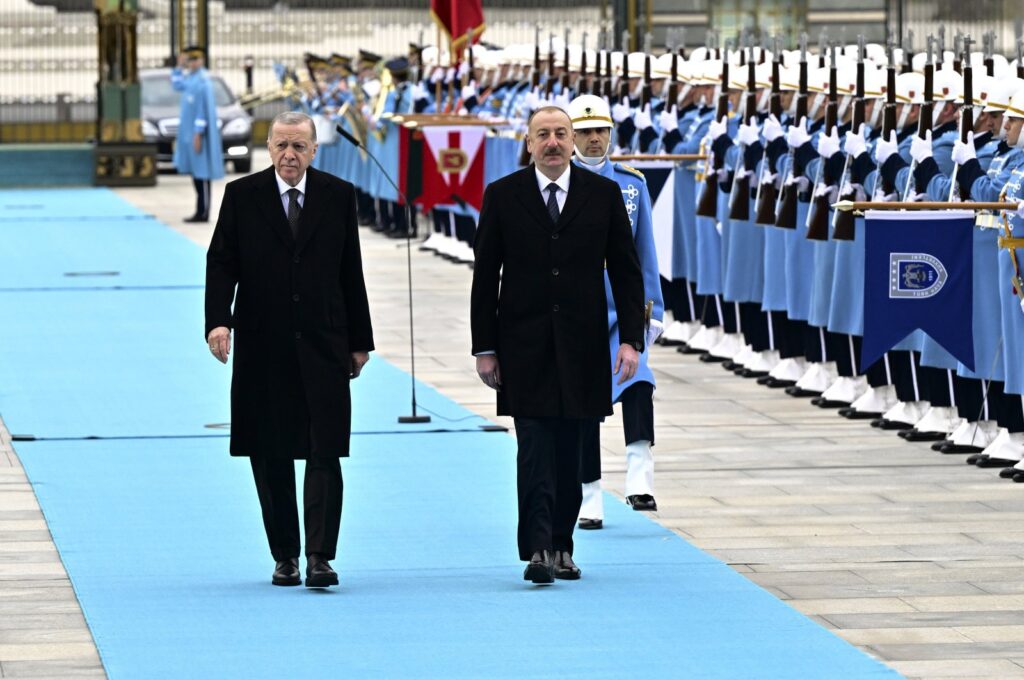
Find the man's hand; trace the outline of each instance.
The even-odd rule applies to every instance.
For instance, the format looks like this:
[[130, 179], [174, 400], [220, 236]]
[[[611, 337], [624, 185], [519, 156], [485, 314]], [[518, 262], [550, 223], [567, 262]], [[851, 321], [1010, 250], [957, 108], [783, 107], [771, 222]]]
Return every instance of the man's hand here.
[[749, 124], [740, 124], [736, 139], [736, 143], [743, 146], [751, 146], [759, 141], [759, 127], [754, 117], [750, 117]]
[[363, 368], [370, 358], [369, 353], [365, 352], [351, 352], [351, 369], [350, 378], [353, 379], [358, 378]]
[[894, 130], [890, 132], [890, 136], [888, 140], [883, 137], [879, 138], [876, 144], [875, 151], [875, 156], [876, 162], [880, 165], [884, 164], [890, 157], [898, 151], [898, 144], [896, 132]]
[[958, 165], [963, 165], [972, 159], [976, 158], [976, 151], [974, 141], [974, 132], [968, 132], [968, 140], [966, 144], [962, 142], [957, 137], [952, 152], [952, 160]]
[[661, 336], [664, 330], [663, 322], [652, 318], [650, 321], [646, 336], [646, 346], [649, 347], [654, 344], [657, 338]]
[[229, 328], [221, 326], [211, 330], [208, 336], [208, 345], [211, 352], [221, 363], [226, 363], [231, 347], [231, 332]]
[[761, 131], [767, 142], [772, 142], [784, 135], [784, 131], [778, 119], [773, 115], [769, 115], [764, 124]]
[[659, 121], [663, 132], [668, 133], [678, 129], [678, 116], [676, 106], [672, 104], [671, 108], [667, 108], [660, 113], [659, 117]]
[[193, 138], [193, 146], [195, 153], [200, 153], [202, 149], [202, 135], [197, 133]]
[[834, 155], [840, 151], [840, 142], [837, 128], [833, 128], [830, 135], [823, 134], [818, 136], [817, 151], [820, 157], [824, 159], [829, 159]]
[[653, 123], [651, 115], [651, 107], [649, 103], [636, 112], [634, 116], [634, 122], [638, 130], [644, 130], [652, 126]]
[[794, 149], [798, 149], [811, 140], [811, 136], [807, 129], [807, 118], [803, 116], [798, 124], [790, 126], [787, 136], [787, 142], [790, 147]]
[[620, 345], [617, 353], [613, 373], [620, 376], [617, 384], [620, 385], [633, 378], [636, 373], [639, 361], [639, 355], [633, 347], [624, 343]]
[[500, 391], [501, 385], [501, 377], [499, 364], [496, 355], [492, 354], [476, 356], [476, 366], [478, 374], [483, 382], [490, 388]]
[[632, 112], [628, 98], [624, 98], [618, 103], [614, 104], [611, 108], [611, 112], [613, 120], [616, 124], [623, 122]]
[[714, 120], [710, 123], [707, 134], [708, 138], [713, 141], [716, 140], [727, 132], [727, 124], [724, 118], [720, 120]]
[[857, 132], [851, 130], [847, 131], [845, 135], [846, 140], [845, 145], [845, 150], [849, 157], [853, 159], [857, 158], [867, 150], [866, 137], [866, 126], [862, 124]]
[[927, 130], [926, 135], [923, 139], [917, 135], [913, 137], [910, 149], [910, 153], [915, 162], [920, 163], [932, 156], [932, 135], [931, 130]]

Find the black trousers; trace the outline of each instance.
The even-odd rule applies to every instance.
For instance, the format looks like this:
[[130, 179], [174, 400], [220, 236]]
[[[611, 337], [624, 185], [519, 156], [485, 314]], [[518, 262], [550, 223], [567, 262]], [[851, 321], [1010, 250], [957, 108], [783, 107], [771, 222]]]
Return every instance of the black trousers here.
[[[648, 441], [653, 445], [654, 439], [653, 394], [654, 386], [646, 382], [638, 382], [625, 389], [620, 397], [624, 430], [625, 445], [640, 441]], [[583, 424], [580, 442], [580, 475], [582, 483], [592, 483], [602, 478], [600, 447], [600, 427], [602, 420], [594, 419]]]
[[193, 184], [197, 195], [196, 210], [195, 215], [208, 217], [211, 203], [211, 181], [199, 179], [193, 177]]
[[573, 551], [573, 532], [582, 502], [582, 493], [579, 476], [580, 462], [580, 436], [585, 420], [561, 418], [514, 418], [518, 444], [517, 467], [517, 482], [519, 513], [518, 530], [518, 547], [520, 560], [528, 561], [534, 552], [545, 550]]
[[[301, 547], [297, 506], [294, 461], [287, 458], [251, 457], [251, 464], [262, 511], [262, 516], [272, 555], [276, 561], [299, 557]], [[310, 457], [306, 462], [303, 488], [304, 502], [305, 555], [318, 554], [329, 560], [335, 559], [342, 510], [343, 482], [339, 458]]]

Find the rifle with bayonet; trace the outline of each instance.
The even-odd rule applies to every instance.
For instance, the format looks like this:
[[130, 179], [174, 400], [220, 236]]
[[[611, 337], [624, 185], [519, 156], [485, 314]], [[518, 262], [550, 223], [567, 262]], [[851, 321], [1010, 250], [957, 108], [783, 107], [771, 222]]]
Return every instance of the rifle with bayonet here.
[[1018, 78], [1024, 79], [1024, 38], [1022, 38], [1017, 41], [1017, 63], [1016, 72]]
[[[724, 165], [724, 158], [719, 154], [713, 154], [708, 152], [709, 158], [704, 161], [705, 167], [703, 190], [698, 201], [696, 214], [703, 217], [715, 218], [717, 213], [718, 183], [718, 173]], [[724, 121], [728, 114], [729, 59], [727, 54], [723, 54], [720, 91], [714, 121]]]
[[[789, 149], [789, 171], [787, 180], [783, 184], [776, 209], [776, 216], [775, 225], [784, 228], [795, 229], [799, 188], [803, 170], [799, 169], [799, 174], [794, 166], [796, 159], [795, 150]], [[796, 112], [792, 125], [803, 125], [807, 116], [808, 80], [807, 45], [807, 34], [802, 34], [800, 47], [799, 80], [798, 90], [796, 98]]]
[[[923, 94], [924, 102], [920, 107], [917, 136], [921, 139], [926, 139], [932, 130], [933, 124], [934, 80], [934, 39], [931, 35], [927, 38], [927, 58], [924, 68], [924, 89]], [[911, 200], [911, 191], [915, 189], [914, 182], [914, 174], [917, 164], [916, 159], [912, 159], [905, 188], [902, 197], [905, 202]]]
[[677, 51], [677, 34], [675, 30], [670, 30], [669, 34], [667, 47], [668, 51], [671, 55], [670, 66], [670, 78], [667, 90], [667, 97], [664, 110], [670, 113], [673, 107], [678, 108], [678, 98], [679, 94], [678, 77], [678, 63], [679, 55]]
[[958, 73], [962, 73], [962, 64], [963, 64], [961, 55], [962, 51], [962, 42], [963, 34], [958, 30], [954, 38], [954, 57], [953, 68]]
[[[865, 41], [862, 34], [858, 39], [858, 52], [856, 68], [856, 81], [851, 128], [854, 134], [858, 134], [865, 121], [865, 111], [866, 107], [865, 96]], [[855, 218], [852, 213], [836, 210], [833, 214], [832, 226], [834, 240], [854, 240], [855, 234]], [[840, 182], [839, 201], [854, 201], [857, 193], [853, 187], [849, 186], [851, 166], [854, 159], [847, 153], [843, 172]]]
[[[730, 197], [729, 216], [730, 220], [750, 221], [750, 172], [740, 172], [746, 169], [744, 165], [745, 153], [745, 146], [739, 150], [737, 161], [734, 169], [733, 182]], [[756, 63], [753, 57], [753, 47], [747, 61], [747, 78], [746, 91], [740, 119], [741, 124], [748, 124], [751, 118], [755, 118], [757, 109], [756, 76]]]
[[[768, 144], [765, 145], [760, 166], [760, 175], [755, 202], [755, 222], [760, 225], [769, 226], [775, 224], [776, 212], [777, 189], [774, 177], [774, 169], [770, 167]], [[776, 36], [774, 40], [771, 82], [771, 91], [769, 103], [769, 114], [781, 123], [782, 113], [780, 71], [782, 62], [782, 58], [779, 40]], [[769, 182], [768, 177], [772, 178]]]
[[564, 35], [563, 66], [563, 72], [560, 78], [561, 92], [568, 95], [570, 83], [570, 51], [569, 46], [571, 35], [571, 30], [566, 27]]
[[[968, 143], [969, 136], [973, 129], [973, 107], [974, 103], [973, 90], [973, 68], [968, 54], [963, 70], [963, 104], [960, 114], [960, 141], [964, 144]], [[954, 201], [958, 193], [957, 176], [960, 168], [959, 163], [952, 168], [949, 201]]]
[[[888, 53], [886, 99], [883, 111], [883, 120], [882, 139], [888, 141], [896, 130], [897, 124], [896, 111], [897, 107], [896, 96], [896, 67], [894, 59], [895, 51], [894, 46], [891, 42], [888, 46]], [[880, 163], [876, 169], [876, 177], [875, 188], [881, 182], [882, 196], [889, 196], [896, 192], [896, 187], [884, 178], [881, 171]]]
[[545, 83], [545, 93], [548, 98], [552, 97], [555, 81], [555, 54], [554, 41], [555, 35], [549, 32], [548, 58], [547, 65], [547, 77]]
[[614, 89], [613, 84], [612, 51], [612, 36], [610, 32], [606, 36], [605, 64], [603, 90], [603, 95], [610, 105]]
[[539, 88], [540, 82], [541, 63], [540, 40], [540, 30], [539, 26], [535, 30], [535, 43], [533, 67], [530, 79], [530, 88], [533, 89]]
[[617, 102], [629, 99], [630, 90], [629, 85], [628, 51], [630, 36], [629, 31], [627, 30], [622, 33], [621, 51], [622, 55], [621, 73], [618, 85], [618, 93]]
[[589, 94], [590, 90], [587, 80], [588, 76], [587, 51], [587, 45], [588, 33], [584, 31], [581, 38], [581, 53], [580, 72], [577, 84], [577, 96], [584, 94]]
[[913, 30], [908, 30], [907, 33], [904, 44], [903, 54], [904, 60], [901, 73], [908, 73], [913, 71], [912, 61], [913, 59], [913, 44], [914, 34]]
[[[811, 240], [828, 241], [829, 227], [828, 213], [831, 202], [831, 188], [823, 186], [824, 170], [827, 160], [819, 157], [819, 162], [807, 218], [807, 238]], [[838, 45], [834, 43], [831, 47], [831, 62], [829, 66], [829, 88], [827, 99], [823, 134], [830, 137], [838, 128], [838, 86], [837, 75]]]
[[641, 94], [641, 101], [640, 108], [642, 109], [651, 103], [652, 99], [651, 72], [651, 63], [652, 35], [646, 32], [644, 39], [644, 60], [643, 83]]
[[983, 35], [984, 65], [988, 76], [994, 77], [994, 59], [993, 54], [994, 50], [995, 36], [994, 32], [989, 32]]

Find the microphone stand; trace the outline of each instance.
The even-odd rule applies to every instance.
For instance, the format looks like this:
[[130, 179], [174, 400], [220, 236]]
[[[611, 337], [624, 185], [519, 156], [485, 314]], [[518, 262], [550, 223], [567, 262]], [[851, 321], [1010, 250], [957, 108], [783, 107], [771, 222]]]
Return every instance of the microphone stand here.
[[376, 165], [403, 202], [403, 208], [406, 212], [406, 241], [409, 313], [411, 371], [411, 392], [412, 414], [398, 417], [398, 423], [403, 424], [421, 424], [431, 422], [431, 416], [417, 414], [414, 331], [411, 262], [411, 230], [412, 220], [411, 209], [405, 195], [393, 180], [376, 157], [362, 144], [339, 124], [335, 129], [344, 139], [357, 148], [363, 150]]

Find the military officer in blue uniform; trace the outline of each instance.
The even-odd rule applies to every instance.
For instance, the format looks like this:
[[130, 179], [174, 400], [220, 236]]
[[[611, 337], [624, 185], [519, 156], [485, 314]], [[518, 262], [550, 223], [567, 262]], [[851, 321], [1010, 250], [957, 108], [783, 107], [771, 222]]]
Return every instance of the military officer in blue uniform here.
[[205, 67], [205, 49], [192, 46], [179, 53], [177, 67], [172, 71], [171, 80], [173, 88], [181, 94], [179, 124], [173, 157], [174, 165], [179, 173], [191, 175], [197, 196], [195, 213], [183, 221], [188, 222], [208, 222], [211, 200], [211, 181], [224, 177], [224, 160], [213, 87]]
[[[646, 343], [634, 378], [624, 382], [613, 379], [613, 402], [621, 402], [625, 434], [627, 462], [625, 493], [628, 502], [634, 510], [657, 510], [653, 493], [654, 462], [651, 448], [654, 442], [653, 399], [655, 380], [648, 363], [650, 346], [662, 331], [663, 305], [652, 221], [651, 202], [643, 175], [638, 171], [608, 159], [612, 121], [608, 105], [603, 98], [593, 95], [583, 95], [570, 102], [569, 114], [573, 124], [575, 143], [575, 164], [614, 180], [619, 184], [631, 223], [638, 255], [643, 273], [645, 296], [651, 311]], [[599, 421], [594, 421], [581, 438], [581, 476], [583, 495], [579, 524], [581, 529], [600, 529], [603, 525], [603, 508], [600, 484], [600, 456]], [[619, 344], [617, 315], [609, 283], [606, 276], [606, 296], [608, 300], [609, 343], [617, 348]]]

